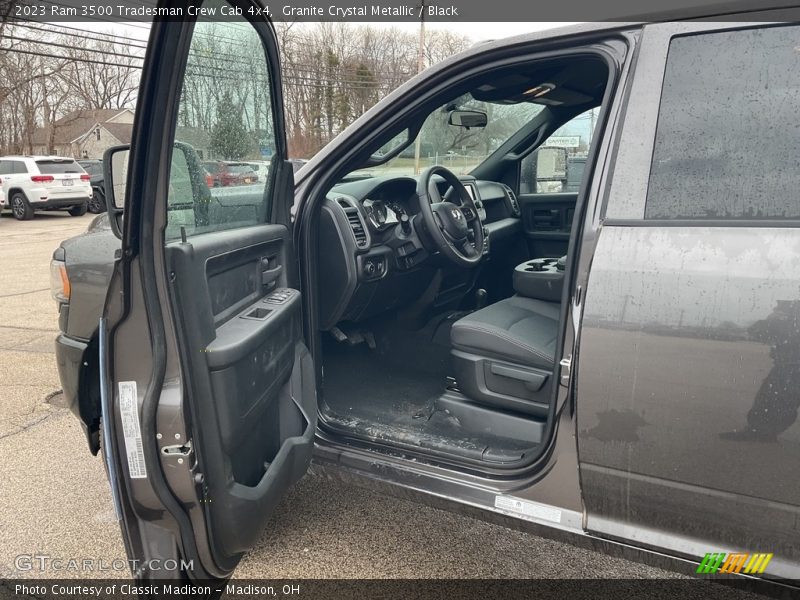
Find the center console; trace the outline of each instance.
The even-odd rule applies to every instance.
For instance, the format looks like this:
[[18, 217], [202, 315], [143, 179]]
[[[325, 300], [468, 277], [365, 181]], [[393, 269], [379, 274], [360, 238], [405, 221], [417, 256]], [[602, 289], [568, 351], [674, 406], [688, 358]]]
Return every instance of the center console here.
[[513, 275], [513, 286], [518, 295], [550, 302], [560, 302], [562, 294], [566, 256], [559, 258], [537, 258], [522, 263], [515, 268]]

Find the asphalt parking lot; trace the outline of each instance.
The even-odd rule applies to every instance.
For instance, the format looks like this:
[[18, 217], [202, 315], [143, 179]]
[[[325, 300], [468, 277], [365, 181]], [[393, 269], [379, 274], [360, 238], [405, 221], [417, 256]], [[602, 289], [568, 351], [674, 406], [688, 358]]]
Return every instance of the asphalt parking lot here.
[[[125, 576], [127, 572], [53, 572], [23, 571], [16, 567], [18, 555], [42, 554], [57, 558], [101, 559], [108, 563], [125, 555], [100, 459], [89, 454], [80, 427], [72, 414], [59, 403], [59, 382], [53, 354], [53, 340], [57, 332], [56, 306], [49, 293], [49, 259], [60, 240], [84, 231], [94, 216], [75, 217], [53, 212], [19, 223], [5, 213], [0, 219], [0, 353], [3, 370], [0, 385], [0, 577]], [[585, 577], [648, 578], [676, 577], [671, 573], [430, 508], [309, 475], [286, 498], [256, 547], [237, 569], [237, 577], [260, 578], [340, 577], [353, 578], [469, 578], [578, 578]]]

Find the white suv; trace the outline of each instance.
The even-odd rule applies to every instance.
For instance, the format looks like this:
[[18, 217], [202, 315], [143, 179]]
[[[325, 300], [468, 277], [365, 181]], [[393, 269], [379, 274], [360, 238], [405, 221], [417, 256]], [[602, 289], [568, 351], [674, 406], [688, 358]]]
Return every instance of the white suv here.
[[71, 216], [80, 216], [86, 213], [88, 200], [92, 197], [90, 177], [74, 159], [66, 157], [50, 156], [0, 156], [0, 177], [4, 194], [0, 194], [0, 210], [11, 209], [13, 216], [19, 220], [27, 220], [33, 218], [35, 210], [50, 210], [67, 209]]
[[259, 183], [267, 182], [269, 178], [270, 161], [265, 161], [261, 160], [259, 161], [248, 161], [247, 165], [248, 164], [258, 176]]

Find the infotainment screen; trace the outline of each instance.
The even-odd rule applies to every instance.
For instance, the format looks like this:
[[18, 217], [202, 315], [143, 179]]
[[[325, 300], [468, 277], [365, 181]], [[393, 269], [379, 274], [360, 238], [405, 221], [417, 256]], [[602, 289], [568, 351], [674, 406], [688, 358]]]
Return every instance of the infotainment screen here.
[[473, 201], [475, 200], [475, 195], [473, 186], [470, 184], [465, 184], [465, 188], [468, 194], [469, 194]]

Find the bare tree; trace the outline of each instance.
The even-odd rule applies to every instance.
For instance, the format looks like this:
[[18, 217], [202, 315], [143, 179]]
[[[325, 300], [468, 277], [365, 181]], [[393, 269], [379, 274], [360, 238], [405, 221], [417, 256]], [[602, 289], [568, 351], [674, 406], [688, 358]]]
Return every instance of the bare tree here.
[[[74, 95], [69, 92], [63, 74], [70, 61], [66, 58], [58, 58], [49, 47], [51, 43], [65, 45], [69, 38], [51, 32], [36, 36], [30, 34], [37, 30], [26, 28], [24, 24], [4, 21], [0, 43], [0, 72], [3, 76], [0, 80], [0, 152], [33, 152], [34, 132], [42, 125], [50, 125], [72, 107], [82, 107], [74, 102]], [[53, 151], [52, 126], [48, 144], [48, 151]]]
[[100, 34], [96, 39], [75, 38], [67, 50], [68, 67], [63, 70], [64, 79], [69, 83], [71, 91], [82, 100], [85, 107], [91, 109], [114, 109], [132, 106], [138, 87], [139, 73], [137, 57], [131, 54], [125, 46], [114, 41], [112, 37]]
[[[279, 26], [283, 65], [285, 101], [290, 151], [301, 156], [310, 156], [389, 92], [417, 73], [418, 42], [416, 35], [393, 28], [377, 28], [339, 23], [320, 23], [313, 27], [301, 28], [288, 25]], [[467, 37], [438, 32], [428, 32], [425, 49], [427, 64], [431, 64], [468, 47], [470, 43]]]
[[[276, 25], [281, 53], [285, 118], [290, 155], [308, 158], [392, 90], [416, 74], [418, 46], [417, 35], [392, 28], [378, 28], [341, 23], [319, 23], [310, 27], [281, 22]], [[112, 35], [73, 36], [31, 28], [18, 32], [16, 26], [0, 18], [0, 131], [0, 151], [31, 150], [33, 132], [39, 127], [46, 127], [48, 152], [53, 152], [57, 121], [63, 126], [65, 116], [82, 109], [114, 109], [134, 106], [138, 87], [140, 59], [129, 45]], [[196, 39], [188, 61], [178, 125], [211, 131], [222, 96], [227, 90], [236, 106], [241, 110], [243, 121], [260, 146], [267, 145], [272, 133], [270, 89], [272, 85], [260, 43], [255, 37], [238, 35], [236, 24], [204, 23], [195, 30]], [[426, 64], [432, 64], [470, 45], [468, 38], [435, 30], [427, 34], [424, 48]], [[0, 15], [12, 5], [16, 0], [0, 0]]]
[[11, 22], [11, 18], [14, 14], [15, 8], [19, 3], [18, 0], [0, 0], [0, 38], [2, 38], [7, 26]]

